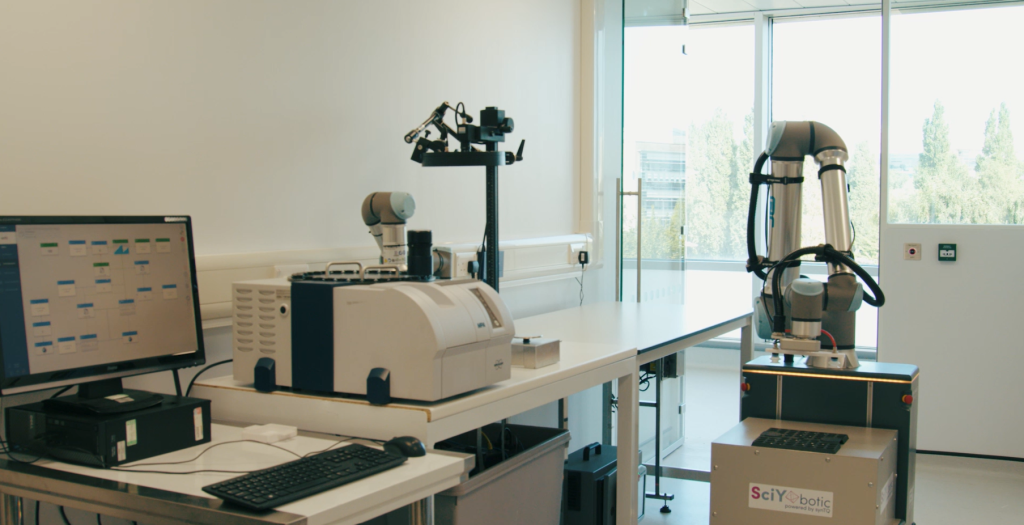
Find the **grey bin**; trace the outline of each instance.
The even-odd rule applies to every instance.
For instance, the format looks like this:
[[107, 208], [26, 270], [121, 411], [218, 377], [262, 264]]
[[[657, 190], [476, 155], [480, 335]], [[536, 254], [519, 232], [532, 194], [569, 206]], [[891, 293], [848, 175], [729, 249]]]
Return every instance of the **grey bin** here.
[[495, 523], [539, 525], [559, 523], [560, 519], [565, 451], [570, 438], [568, 430], [510, 424], [508, 425], [526, 449], [458, 485], [435, 496], [435, 521], [437, 525], [473, 525]]

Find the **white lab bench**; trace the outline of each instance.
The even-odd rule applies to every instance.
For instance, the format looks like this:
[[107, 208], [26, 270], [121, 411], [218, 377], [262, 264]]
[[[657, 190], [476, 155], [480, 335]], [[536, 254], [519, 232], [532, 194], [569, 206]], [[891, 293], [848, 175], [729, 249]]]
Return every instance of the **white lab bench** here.
[[[30, 465], [0, 459], [0, 490], [3, 494], [2, 523], [15, 525], [21, 522], [19, 497], [55, 504], [154, 525], [188, 522], [199, 524], [222, 525], [276, 524], [281, 525], [344, 525], [357, 524], [428, 497], [464, 482], [474, 464], [473, 456], [431, 450], [426, 456], [409, 459], [399, 467], [282, 506], [269, 513], [252, 512], [228, 504], [201, 491], [203, 486], [235, 477], [242, 474], [208, 473], [177, 475], [98, 469], [43, 459]], [[259, 443], [242, 442], [222, 445], [210, 450], [194, 461], [179, 465], [139, 466], [139, 470], [188, 471], [207, 469], [247, 471], [271, 467], [298, 458], [283, 451]], [[211, 434], [212, 442], [136, 462], [140, 464], [189, 460], [212, 445], [241, 439], [241, 427], [213, 424]], [[274, 444], [301, 455], [329, 448], [344, 437], [303, 434]], [[360, 442], [369, 446], [379, 447], [373, 443]]]
[[[470, 393], [435, 403], [400, 401], [384, 406], [373, 406], [363, 398], [340, 395], [311, 395], [292, 391], [256, 392], [252, 386], [238, 383], [230, 376], [196, 381], [192, 396], [211, 399], [213, 416], [217, 420], [251, 423], [280, 423], [312, 431], [359, 436], [374, 439], [389, 439], [396, 436], [409, 435], [419, 438], [429, 447], [442, 440], [473, 430], [607, 382], [616, 381], [622, 394], [618, 413], [618, 465], [626, 472], [637, 471], [637, 421], [638, 379], [635, 348], [620, 345], [563, 341], [560, 363], [539, 369], [514, 368], [510, 379]], [[636, 487], [624, 482], [617, 487], [617, 519], [624, 523], [636, 522]]]
[[[740, 329], [740, 358], [737, 364], [738, 369], [753, 358], [752, 308], [748, 306], [725, 306], [702, 303], [678, 304], [603, 302], [516, 320], [516, 333], [560, 339], [564, 342], [598, 342], [637, 349], [636, 366], [644, 365]], [[660, 477], [710, 482], [710, 472], [661, 466], [660, 421], [658, 417], [654, 434], [658, 440], [653, 462], [647, 462], [648, 473], [655, 476], [655, 493], [660, 495]], [[610, 428], [611, 416], [611, 389], [609, 384], [605, 389], [604, 428]], [[643, 402], [644, 407], [652, 407], [660, 414], [660, 380], [657, 393], [659, 402]], [[604, 441], [610, 445], [610, 435], [605, 435]], [[621, 396], [617, 407], [622, 408]]]
[[[382, 439], [403, 435], [417, 436], [430, 448], [437, 442], [563, 398], [580, 391], [614, 381], [618, 386], [617, 435], [618, 465], [621, 472], [637, 472], [638, 366], [741, 328], [743, 360], [749, 360], [751, 349], [750, 310], [717, 311], [691, 306], [657, 304], [599, 303], [517, 320], [517, 333], [562, 339], [560, 363], [540, 369], [513, 369], [511, 379], [464, 395], [434, 403], [402, 401], [376, 407], [357, 397], [338, 395], [312, 395], [291, 391], [259, 392], [226, 376], [196, 381], [193, 396], [211, 399], [214, 420], [242, 424], [278, 423], [296, 426], [304, 431]], [[259, 514], [231, 508], [201, 492], [201, 486], [234, 476], [225, 474], [181, 476], [103, 471], [43, 460], [31, 466], [0, 460], [0, 486], [3, 523], [17, 523], [17, 496], [25, 497], [156, 525], [183, 521], [221, 525], [268, 523], [295, 524], [359, 523], [459, 484], [473, 466], [468, 458], [431, 450], [425, 458], [413, 458], [404, 466], [282, 507], [275, 512]], [[230, 464], [240, 470], [263, 467], [292, 459], [282, 452], [255, 444], [225, 445], [223, 455], [214, 449], [190, 467]], [[637, 517], [637, 493], [632, 483], [618, 483], [616, 521], [635, 524]], [[327, 447], [332, 441], [323, 437], [300, 436], [293, 445], [305, 452]], [[230, 440], [239, 430], [233, 426], [217, 424], [214, 431], [214, 440]], [[160, 460], [191, 458], [206, 445], [161, 456]]]

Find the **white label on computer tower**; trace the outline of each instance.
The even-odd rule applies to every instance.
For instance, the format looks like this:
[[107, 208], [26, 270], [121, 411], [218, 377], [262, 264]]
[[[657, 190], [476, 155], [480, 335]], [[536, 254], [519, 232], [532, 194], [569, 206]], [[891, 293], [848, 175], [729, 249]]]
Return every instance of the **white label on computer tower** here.
[[126, 460], [126, 445], [125, 441], [117, 441], [117, 460], [120, 462]]
[[749, 483], [748, 496], [749, 507], [773, 511], [785, 512], [815, 516], [825, 518], [831, 518], [834, 507], [833, 492], [817, 491], [798, 488], [776, 486], [758, 483]]
[[204, 438], [203, 417], [202, 407], [198, 407], [193, 410], [194, 418], [195, 440], [198, 441], [202, 440]]
[[136, 420], [133, 419], [126, 422], [126, 436], [127, 446], [132, 446], [137, 444], [137, 433]]

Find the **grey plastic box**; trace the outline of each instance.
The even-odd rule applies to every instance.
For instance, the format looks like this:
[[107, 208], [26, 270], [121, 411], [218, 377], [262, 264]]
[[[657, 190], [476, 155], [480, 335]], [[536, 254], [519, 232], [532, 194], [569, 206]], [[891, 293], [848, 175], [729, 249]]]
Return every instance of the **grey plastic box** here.
[[566, 447], [570, 438], [568, 430], [517, 425], [508, 425], [527, 449], [475, 476], [464, 483], [440, 493], [435, 498], [435, 524], [440, 525], [474, 525], [492, 523], [557, 524], [560, 518], [563, 468]]

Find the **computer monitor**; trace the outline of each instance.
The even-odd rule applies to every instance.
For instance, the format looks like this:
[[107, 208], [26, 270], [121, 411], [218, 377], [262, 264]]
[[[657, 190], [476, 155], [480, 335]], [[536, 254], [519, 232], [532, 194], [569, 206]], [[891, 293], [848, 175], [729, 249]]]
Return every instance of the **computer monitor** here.
[[93, 412], [114, 412], [138, 409], [161, 403], [160, 395], [121, 389], [122, 377], [203, 364], [205, 360], [190, 216], [102, 217], [0, 216], [0, 396], [79, 384], [78, 395], [54, 399], [54, 407]]

